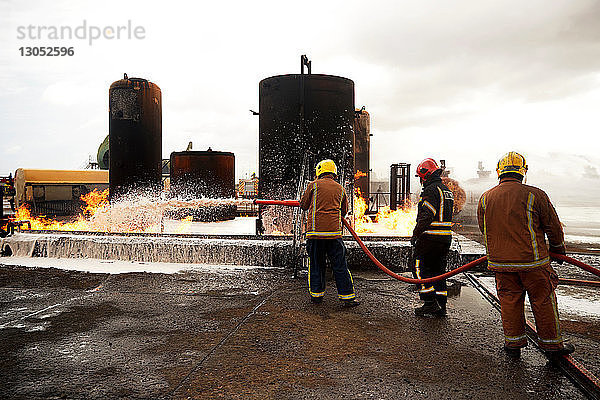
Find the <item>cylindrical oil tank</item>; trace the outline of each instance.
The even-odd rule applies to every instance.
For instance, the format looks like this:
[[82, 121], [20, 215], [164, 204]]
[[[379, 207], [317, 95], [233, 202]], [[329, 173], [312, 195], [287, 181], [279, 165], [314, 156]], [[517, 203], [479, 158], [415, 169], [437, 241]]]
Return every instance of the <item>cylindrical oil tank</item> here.
[[[235, 154], [230, 152], [212, 151], [209, 147], [208, 151], [194, 151], [172, 152], [170, 158], [170, 194], [175, 197], [187, 199], [207, 198], [231, 198], [235, 196]], [[181, 208], [174, 210], [169, 210], [164, 214], [168, 217], [177, 219], [192, 216], [195, 221], [218, 221], [235, 219], [237, 208], [234, 203], [223, 202], [196, 208]]]
[[291, 74], [269, 77], [259, 82], [259, 196], [263, 198], [295, 198], [302, 167], [306, 153], [309, 161], [307, 178], [314, 179], [314, 166], [322, 159], [331, 159], [336, 162], [340, 184], [352, 183], [353, 171], [354, 84], [352, 80], [336, 76], [317, 74]]
[[229, 152], [213, 151], [209, 148], [208, 151], [194, 151], [172, 152], [170, 158], [170, 186], [171, 194], [178, 197], [191, 198], [207, 197], [212, 198], [230, 198], [235, 196], [235, 158], [234, 153]]
[[161, 90], [157, 85], [145, 79], [137, 78], [128, 78], [126, 74], [124, 78], [111, 84], [109, 91], [109, 165], [110, 199], [116, 199], [135, 190], [146, 190], [150, 189], [159, 192], [161, 187], [162, 129]]
[[370, 194], [370, 114], [363, 109], [357, 110], [355, 114], [354, 127], [354, 187], [360, 189], [360, 193], [363, 198], [368, 201]]

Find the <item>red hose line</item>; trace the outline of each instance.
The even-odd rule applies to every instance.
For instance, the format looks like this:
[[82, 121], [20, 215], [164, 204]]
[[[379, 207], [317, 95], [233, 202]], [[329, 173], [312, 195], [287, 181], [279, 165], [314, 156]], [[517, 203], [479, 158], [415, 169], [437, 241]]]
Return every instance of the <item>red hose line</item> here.
[[438, 276], [424, 279], [418, 279], [408, 278], [397, 274], [387, 268], [372, 254], [349, 224], [344, 217], [342, 221], [353, 237], [365, 253], [376, 265], [381, 270], [388, 275], [394, 278], [407, 283], [420, 284], [432, 283], [455, 275], [470, 269], [486, 261], [487, 257], [482, 257], [455, 269]]
[[559, 278], [559, 284], [562, 284], [576, 286], [585, 286], [596, 287], [600, 287], [600, 280], [595, 280], [591, 281], [587, 280], [572, 279], [566, 278]]
[[[417, 284], [424, 284], [433, 282], [450, 277], [470, 269], [481, 264], [487, 260], [486, 256], [482, 257], [453, 270], [438, 276], [424, 279], [418, 279], [408, 278], [395, 273], [383, 265], [370, 251], [364, 244], [360, 238], [345, 218], [342, 218], [342, 222], [347, 229], [366, 255], [373, 261], [378, 268], [388, 275], [403, 282]], [[554, 253], [550, 253], [550, 257], [555, 260], [561, 260], [581, 268], [599, 277], [600, 277], [600, 270], [570, 257], [563, 255]], [[295, 207], [299, 207], [300, 203], [296, 200], [265, 200], [255, 199], [253, 203], [261, 205], [279, 205]]]
[[554, 260], [557, 260], [564, 261], [571, 264], [579, 267], [595, 275], [596, 276], [600, 277], [600, 270], [568, 256], [560, 254], [552, 253], [550, 253], [550, 257]]
[[301, 203], [297, 200], [266, 200], [256, 199], [253, 201], [255, 204], [264, 205], [281, 205], [286, 206], [299, 207]]

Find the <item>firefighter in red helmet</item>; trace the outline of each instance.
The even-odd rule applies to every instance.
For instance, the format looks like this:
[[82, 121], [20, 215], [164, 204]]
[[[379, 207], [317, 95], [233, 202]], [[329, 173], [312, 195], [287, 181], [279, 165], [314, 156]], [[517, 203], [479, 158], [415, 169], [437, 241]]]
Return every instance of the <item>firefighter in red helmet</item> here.
[[[420, 180], [423, 187], [418, 204], [417, 222], [411, 238], [411, 243], [414, 247], [414, 274], [417, 279], [424, 279], [442, 274], [446, 271], [447, 258], [452, 238], [451, 230], [454, 200], [452, 191], [443, 184], [441, 177], [442, 170], [432, 158], [426, 158], [418, 165], [416, 175]], [[420, 285], [419, 294], [420, 298], [425, 304], [415, 309], [415, 314], [419, 316], [446, 316], [447, 286], [445, 279], [432, 283]]]

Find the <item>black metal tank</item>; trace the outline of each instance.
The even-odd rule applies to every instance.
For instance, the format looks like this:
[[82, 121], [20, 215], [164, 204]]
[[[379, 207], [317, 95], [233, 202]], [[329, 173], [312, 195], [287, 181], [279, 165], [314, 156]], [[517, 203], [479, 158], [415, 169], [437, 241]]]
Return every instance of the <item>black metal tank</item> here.
[[354, 187], [360, 189], [361, 195], [364, 199], [369, 199], [370, 193], [370, 114], [363, 109], [356, 111], [354, 123]]
[[110, 151], [109, 166], [110, 198], [115, 199], [135, 190], [154, 190], [157, 194], [161, 189], [162, 127], [161, 90], [157, 85], [145, 79], [137, 78], [128, 78], [125, 73], [124, 79], [114, 82], [109, 88], [109, 147]]
[[354, 84], [352, 80], [337, 76], [308, 73], [273, 76], [262, 80], [259, 85], [259, 198], [295, 198], [305, 153], [311, 152], [308, 178], [314, 179], [314, 168], [317, 162], [323, 159], [333, 159], [337, 165], [340, 183], [352, 183], [353, 173]]
[[212, 151], [209, 147], [208, 151], [194, 151], [172, 152], [170, 158], [170, 188], [171, 194], [177, 197], [192, 198], [208, 197], [213, 198], [230, 198], [235, 196], [235, 154], [230, 152]]

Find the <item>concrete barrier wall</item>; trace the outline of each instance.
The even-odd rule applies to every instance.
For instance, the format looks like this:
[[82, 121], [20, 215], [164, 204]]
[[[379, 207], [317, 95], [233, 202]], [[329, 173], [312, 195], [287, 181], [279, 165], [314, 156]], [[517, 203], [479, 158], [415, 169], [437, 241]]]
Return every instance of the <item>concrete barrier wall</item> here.
[[[292, 261], [293, 248], [291, 240], [271, 240], [263, 238], [252, 239], [188, 237], [95, 235], [65, 234], [35, 234], [21, 233], [4, 239], [0, 242], [3, 249], [9, 246], [12, 255], [24, 257], [79, 258], [149, 262], [187, 263], [238, 265], [293, 268]], [[369, 240], [364, 243], [380, 261], [394, 271], [407, 271], [411, 265], [412, 249], [408, 240]], [[367, 269], [376, 268], [355, 242], [346, 240], [348, 266], [352, 269]], [[455, 268], [461, 261], [459, 247], [453, 246], [449, 255], [449, 268]]]

